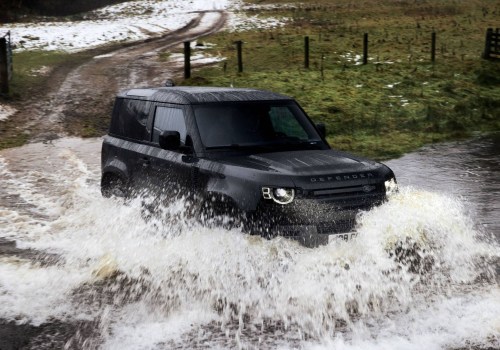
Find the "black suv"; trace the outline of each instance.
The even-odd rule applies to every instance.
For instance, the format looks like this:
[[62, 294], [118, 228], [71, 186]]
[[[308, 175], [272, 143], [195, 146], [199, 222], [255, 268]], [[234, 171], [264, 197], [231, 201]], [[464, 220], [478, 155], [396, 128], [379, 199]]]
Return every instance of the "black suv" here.
[[101, 188], [104, 196], [129, 196], [144, 188], [171, 198], [183, 196], [198, 204], [200, 215], [217, 217], [228, 214], [249, 233], [271, 237], [277, 235], [292, 237], [309, 246], [326, 243], [330, 237], [348, 238], [354, 226], [357, 213], [379, 204], [385, 200], [387, 193], [397, 188], [394, 173], [385, 165], [331, 149], [325, 139], [325, 128], [323, 124], [314, 125], [294, 99], [280, 94], [252, 89], [201, 87], [162, 87], [126, 90], [116, 97], [109, 133], [104, 139], [102, 150], [102, 175]]

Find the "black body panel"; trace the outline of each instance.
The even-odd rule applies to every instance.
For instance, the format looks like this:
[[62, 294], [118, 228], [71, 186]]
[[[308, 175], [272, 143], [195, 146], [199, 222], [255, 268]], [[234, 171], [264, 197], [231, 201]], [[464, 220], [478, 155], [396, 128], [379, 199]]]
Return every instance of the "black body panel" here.
[[[117, 177], [130, 188], [139, 189], [147, 188], [159, 193], [195, 198], [200, 207], [216, 202], [231, 211], [222, 211], [238, 217], [250, 232], [268, 236], [299, 236], [307, 243], [305, 237], [319, 237], [311, 244], [324, 243], [329, 234], [348, 232], [352, 230], [358, 213], [383, 202], [386, 197], [386, 180], [395, 179], [392, 171], [385, 165], [332, 149], [293, 99], [271, 92], [248, 89], [183, 87], [136, 89], [124, 91], [117, 96], [110, 132], [103, 142], [102, 155], [103, 193], [111, 178]], [[226, 110], [238, 112], [233, 116], [214, 115], [213, 123], [207, 123], [206, 114], [203, 125], [199, 124], [197, 108], [205, 106], [231, 106]], [[177, 133], [182, 141], [179, 149], [162, 149], [158, 141], [159, 133]], [[224, 125], [225, 130], [234, 130], [234, 135], [223, 134], [221, 138], [207, 136], [208, 128], [215, 128], [223, 119], [225, 123], [238, 122], [234, 128], [248, 128], [241, 132]], [[280, 193], [292, 193], [290, 204], [281, 204], [274, 196]], [[203, 140], [228, 140], [215, 147], [205, 147]], [[237, 143], [233, 139], [247, 139], [263, 139], [259, 144]], [[260, 110], [264, 114], [256, 116]], [[266, 138], [271, 128], [270, 138]]]

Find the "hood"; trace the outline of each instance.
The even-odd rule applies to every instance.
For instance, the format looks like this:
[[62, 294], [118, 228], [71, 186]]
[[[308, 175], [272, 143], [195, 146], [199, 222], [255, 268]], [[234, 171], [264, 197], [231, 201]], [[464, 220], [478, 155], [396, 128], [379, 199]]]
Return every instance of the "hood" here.
[[286, 175], [305, 176], [314, 176], [330, 174], [338, 174], [371, 171], [378, 169], [380, 164], [342, 152], [333, 150], [308, 150], [304, 151], [298, 151], [267, 153], [245, 156], [232, 157], [224, 160], [226, 164], [245, 167], [263, 171], [269, 171]]

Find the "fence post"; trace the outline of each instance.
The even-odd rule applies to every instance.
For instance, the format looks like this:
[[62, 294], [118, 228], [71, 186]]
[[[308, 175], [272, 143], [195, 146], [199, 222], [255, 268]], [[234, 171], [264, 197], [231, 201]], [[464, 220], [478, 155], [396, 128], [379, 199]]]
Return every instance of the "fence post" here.
[[368, 33], [364, 33], [363, 44], [363, 65], [366, 65], [368, 62]]
[[238, 73], [242, 73], [243, 72], [243, 68], [242, 51], [242, 46], [243, 42], [240, 40], [239, 40], [235, 42], [235, 43], [237, 47], [237, 53], [238, 69]]
[[493, 34], [493, 28], [488, 28], [486, 33], [485, 48], [483, 55], [484, 60], [485, 59], [489, 59], [490, 58], [491, 50], [491, 42]]
[[9, 77], [8, 56], [8, 52], [7, 39], [4, 37], [0, 39], [0, 93], [5, 94], [9, 94]]
[[13, 74], [13, 65], [12, 46], [12, 42], [11, 33], [9, 30], [7, 33], [8, 38], [7, 51], [8, 74], [8, 78], [9, 82], [12, 78]]
[[304, 60], [304, 67], [307, 69], [309, 69], [309, 36], [305, 36], [304, 39], [304, 55], [305, 53]]
[[189, 79], [191, 76], [191, 64], [190, 60], [191, 52], [191, 46], [189, 41], [185, 41], [187, 42], [184, 42], [184, 77], [185, 79]]
[[497, 56], [498, 55], [500, 50], [500, 28], [496, 28], [495, 32], [496, 36], [495, 34], [496, 40], [495, 38], [495, 43], [494, 54], [495, 52]]
[[436, 43], [436, 33], [434, 32], [432, 32], [431, 39], [431, 62], [434, 63], [435, 61]]

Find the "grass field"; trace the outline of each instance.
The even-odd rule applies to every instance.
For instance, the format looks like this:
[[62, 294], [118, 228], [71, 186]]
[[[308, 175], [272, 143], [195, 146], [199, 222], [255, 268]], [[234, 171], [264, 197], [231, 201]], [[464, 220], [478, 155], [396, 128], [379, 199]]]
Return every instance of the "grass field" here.
[[[195, 72], [192, 79], [182, 82], [193, 85], [213, 85], [262, 88], [276, 91], [295, 97], [315, 121], [326, 123], [330, 143], [337, 148], [381, 159], [395, 157], [427, 143], [470, 136], [472, 132], [500, 130], [500, 62], [491, 62], [481, 59], [486, 28], [500, 26], [500, 2], [487, 0], [465, 1], [444, 0], [440, 1], [354, 1], [338, 0], [334, 2], [317, 0], [302, 4], [289, 1], [281, 8], [271, 6], [248, 12], [254, 15], [288, 18], [286, 26], [272, 31], [250, 31], [219, 34], [203, 39], [216, 45], [209, 53], [227, 57], [227, 62]], [[243, 40], [243, 55], [244, 73], [237, 73], [235, 40]], [[369, 34], [369, 65], [362, 65], [363, 33]], [[304, 69], [304, 38], [310, 36], [310, 69]], [[437, 37], [436, 62], [431, 62], [431, 34], [434, 30]], [[280, 1], [259, 1], [258, 4], [274, 4]]]
[[[500, 27], [500, 3], [496, 0], [381, 0], [316, 0], [303, 3], [293, 0], [255, 1], [246, 1], [249, 6], [245, 11], [251, 16], [283, 18], [285, 25], [279, 29], [236, 32], [224, 32], [201, 39], [216, 45], [202, 51], [213, 55], [226, 57], [227, 61], [193, 72], [193, 78], [179, 83], [190, 85], [209, 85], [262, 88], [294, 96], [314, 120], [327, 124], [329, 142], [336, 148], [380, 159], [395, 157], [431, 142], [468, 137], [475, 132], [500, 131], [500, 61], [492, 62], [481, 59], [484, 48], [485, 31], [489, 27]], [[92, 51], [70, 54], [62, 52], [28, 51], [14, 54], [14, 77], [11, 88], [11, 101], [21, 106], [25, 100], [50, 89], [53, 76], [47, 73], [56, 68], [63, 74], [65, 67], [72, 68], [106, 48], [100, 48]], [[0, 123], [1, 140], [0, 149], [25, 143], [28, 137], [24, 132], [10, 132], [19, 127], [13, 119]], [[243, 40], [244, 73], [237, 73], [235, 40]], [[361, 65], [364, 32], [369, 36], [369, 64]], [[304, 69], [304, 35], [310, 38], [310, 69]], [[431, 63], [431, 32], [437, 33], [436, 61]], [[81, 136], [98, 136], [103, 130], [88, 131], [81, 129]], [[170, 52], [159, 53], [159, 61], [169, 62]]]
[[10, 88], [11, 90], [11, 96], [14, 98], [29, 97], [31, 91], [37, 88], [37, 86], [44, 83], [46, 79], [45, 78], [50, 72], [54, 68], [66, 62], [70, 59], [71, 55], [67, 53], [58, 51], [22, 51], [20, 52], [14, 52], [13, 56], [14, 68], [14, 73]]

